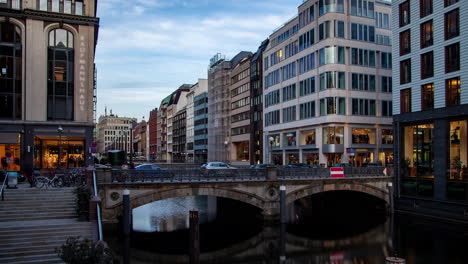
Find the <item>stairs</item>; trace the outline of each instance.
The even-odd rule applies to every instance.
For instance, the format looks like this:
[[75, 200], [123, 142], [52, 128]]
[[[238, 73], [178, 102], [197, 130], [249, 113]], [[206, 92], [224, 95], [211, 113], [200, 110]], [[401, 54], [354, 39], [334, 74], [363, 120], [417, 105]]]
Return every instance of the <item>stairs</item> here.
[[43, 189], [29, 188], [29, 185], [19, 185], [19, 189], [5, 189], [5, 201], [0, 201], [0, 263], [32, 263], [36, 264], [41, 263], [63, 263], [54, 251], [63, 244], [69, 236], [79, 236], [91, 239], [91, 226], [89, 222], [79, 222], [75, 213], [75, 195], [73, 192], [74, 188], [61, 188]]

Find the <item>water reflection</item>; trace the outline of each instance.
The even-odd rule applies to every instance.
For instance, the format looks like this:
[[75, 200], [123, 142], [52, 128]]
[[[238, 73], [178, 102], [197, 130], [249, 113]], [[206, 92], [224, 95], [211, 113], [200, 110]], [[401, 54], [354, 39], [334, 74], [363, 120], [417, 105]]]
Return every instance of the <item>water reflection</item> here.
[[155, 202], [133, 209], [133, 230], [141, 232], [170, 232], [189, 228], [189, 211], [192, 210], [200, 211], [200, 222], [201, 224], [213, 221], [216, 217], [216, 208], [217, 206], [216, 197], [206, 196], [198, 196], [196, 197], [191, 196], [187, 197], [179, 197]]

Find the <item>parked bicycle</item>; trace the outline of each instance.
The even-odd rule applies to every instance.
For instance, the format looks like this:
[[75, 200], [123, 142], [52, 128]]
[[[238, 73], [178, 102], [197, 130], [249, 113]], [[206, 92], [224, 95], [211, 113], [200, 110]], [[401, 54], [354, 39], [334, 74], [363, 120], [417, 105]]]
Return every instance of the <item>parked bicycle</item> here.
[[63, 187], [64, 183], [64, 174], [55, 174], [53, 178], [52, 179], [42, 176], [35, 177], [35, 186], [38, 188], [44, 188], [45, 186], [46, 190], [48, 187]]

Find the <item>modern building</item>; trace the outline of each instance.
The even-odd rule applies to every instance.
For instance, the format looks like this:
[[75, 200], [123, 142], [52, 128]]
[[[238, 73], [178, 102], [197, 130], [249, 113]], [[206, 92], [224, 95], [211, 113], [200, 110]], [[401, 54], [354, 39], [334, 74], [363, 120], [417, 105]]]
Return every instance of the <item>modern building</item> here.
[[208, 157], [208, 161], [221, 161], [228, 162], [231, 160], [230, 135], [230, 118], [231, 100], [230, 95], [231, 73], [232, 68], [236, 66], [243, 58], [250, 56], [253, 53], [247, 52], [240, 52], [231, 61], [227, 61], [223, 55], [219, 54], [215, 55], [210, 61], [208, 72]]
[[187, 93], [186, 120], [187, 120], [186, 135], [186, 149], [187, 155], [186, 162], [195, 163], [195, 118], [196, 112], [200, 110], [200, 107], [195, 107], [195, 97], [202, 93], [207, 93], [207, 79], [198, 79], [198, 82], [191, 87], [189, 93]]
[[250, 161], [249, 157], [250, 153], [250, 107], [251, 103], [250, 92], [250, 65], [252, 54], [241, 59], [233, 68], [230, 75], [230, 91], [229, 96], [231, 101], [230, 106], [230, 148], [230, 163], [235, 166], [238, 165], [249, 165]]
[[249, 152], [250, 164], [259, 164], [263, 163], [263, 154], [262, 156], [263, 148], [263, 54], [269, 42], [268, 38], [267, 40], [263, 41], [257, 51], [252, 58], [250, 64], [250, 96], [251, 100], [250, 111], [250, 143]]
[[117, 115], [112, 114], [112, 109], [109, 116], [107, 113], [107, 109], [104, 115], [99, 117], [99, 121], [97, 125], [98, 136], [97, 147], [97, 152], [101, 155], [105, 154], [109, 150], [124, 150], [128, 153], [131, 153], [131, 141], [133, 125], [136, 123], [136, 119], [127, 117], [120, 117]]
[[393, 52], [394, 56], [393, 67], [393, 83], [396, 88], [393, 94], [395, 142], [396, 176], [397, 209], [422, 214], [468, 221], [468, 171], [467, 167], [468, 161], [468, 48], [468, 20], [462, 18], [464, 14], [468, 14], [468, 7], [465, 1], [452, 0], [436, 1], [431, 0], [415, 1], [395, 0], [393, 4], [392, 26], [393, 30]]
[[390, 1], [357, 1], [339, 0], [335, 1], [309, 0], [303, 2], [298, 8], [298, 15], [276, 30], [269, 38], [269, 43], [264, 53], [264, 154], [265, 161], [277, 164], [287, 164], [301, 162], [325, 167], [340, 163], [349, 163], [359, 166], [369, 162], [380, 162], [385, 165], [393, 162], [392, 98], [391, 39], [390, 19], [392, 11]]
[[173, 119], [173, 156], [172, 161], [178, 163], [183, 163], [187, 161], [186, 141], [187, 125], [187, 121], [186, 116], [187, 112], [185, 107], [182, 107], [175, 115]]
[[8, 170], [22, 170], [33, 167], [37, 169], [63, 167], [81, 167], [94, 163], [91, 151], [94, 125], [93, 121], [95, 88], [94, 83], [94, 57], [98, 34], [99, 20], [96, 16], [96, 1], [84, 0], [47, 1], [4, 0], [0, 2], [0, 124], [0, 168]]
[[194, 163], [206, 163], [208, 158], [208, 105], [207, 80], [205, 80], [204, 88], [200, 90], [201, 94], [194, 96], [194, 159]]
[[153, 161], [156, 160], [157, 149], [158, 145], [157, 143], [158, 117], [159, 113], [157, 108], [156, 108], [150, 111], [150, 113], [148, 123], [148, 133], [149, 153], [149, 160]]

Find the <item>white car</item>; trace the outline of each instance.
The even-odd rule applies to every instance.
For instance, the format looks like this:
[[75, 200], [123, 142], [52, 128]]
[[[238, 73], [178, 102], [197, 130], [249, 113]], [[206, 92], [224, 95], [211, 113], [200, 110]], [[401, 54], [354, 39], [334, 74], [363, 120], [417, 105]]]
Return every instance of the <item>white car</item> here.
[[202, 165], [201, 168], [204, 169], [208, 170], [213, 169], [236, 169], [238, 168], [229, 165], [223, 162], [209, 162], [207, 163]]

